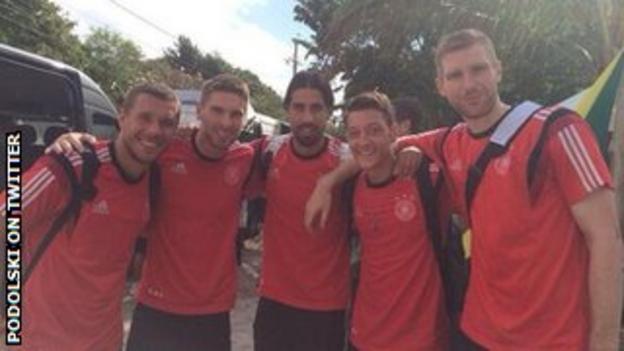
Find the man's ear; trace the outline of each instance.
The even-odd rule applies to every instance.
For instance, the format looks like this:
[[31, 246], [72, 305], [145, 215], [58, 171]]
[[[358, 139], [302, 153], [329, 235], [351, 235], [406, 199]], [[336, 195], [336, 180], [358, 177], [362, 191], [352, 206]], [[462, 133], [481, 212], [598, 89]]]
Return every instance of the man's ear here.
[[502, 80], [502, 64], [500, 60], [496, 59], [494, 64], [495, 66], [496, 73], [497, 77], [497, 83], [500, 83]]
[[121, 110], [117, 117], [116, 121], [116, 125], [118, 129], [119, 130], [126, 120], [127, 119], [127, 115], [124, 110]]
[[446, 97], [444, 92], [444, 88], [443, 77], [441, 77], [439, 73], [438, 75], [437, 73], [435, 81], [437, 90], [439, 95], [443, 96], [441, 97]]

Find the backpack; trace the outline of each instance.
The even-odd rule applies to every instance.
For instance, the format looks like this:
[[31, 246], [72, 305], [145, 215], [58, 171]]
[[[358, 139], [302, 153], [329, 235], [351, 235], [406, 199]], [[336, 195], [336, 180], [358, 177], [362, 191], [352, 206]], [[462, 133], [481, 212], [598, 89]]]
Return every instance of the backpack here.
[[[438, 194], [444, 179], [442, 172], [437, 184], [432, 184], [428, 171], [431, 160], [425, 157], [414, 177], [418, 184], [421, 197], [421, 203], [435, 205], [424, 206], [426, 223], [430, 239], [438, 261], [445, 293], [445, 299], [447, 311], [451, 325], [451, 350], [470, 350], [473, 344], [461, 331], [459, 327], [460, 318], [468, 285], [470, 273], [470, 259], [466, 255], [463, 240], [463, 234], [459, 228], [451, 223], [446, 233], [442, 233], [440, 226], [440, 219], [438, 199]], [[532, 116], [542, 108], [539, 104], [527, 101], [514, 108], [496, 128], [490, 138], [488, 143], [475, 162], [469, 168], [465, 191], [468, 216], [473, 199], [485, 171], [490, 161], [494, 158], [503, 155], [508, 149], [511, 143]], [[558, 108], [551, 112], [547, 117], [543, 125], [535, 145], [528, 158], [527, 171], [527, 190], [530, 191], [536, 175], [541, 154], [547, 138], [549, 127], [558, 119], [571, 111], [563, 108]], [[449, 127], [443, 134], [437, 146], [440, 152], [452, 127]], [[445, 168], [445, 159], [441, 159]]]
[[[531, 101], [525, 101], [513, 109], [501, 122], [496, 128], [490, 138], [488, 143], [477, 159], [469, 168], [465, 191], [467, 215], [469, 216], [472, 203], [478, 187], [490, 161], [494, 158], [501, 156], [508, 150], [510, 144], [519, 133], [530, 118], [543, 107]], [[548, 115], [543, 125], [535, 145], [528, 158], [527, 171], [527, 189], [531, 189], [536, 173], [538, 164], [548, 133], [549, 128], [557, 119], [572, 112], [565, 108], [557, 108]]]
[[[433, 162], [427, 157], [423, 157], [420, 166], [413, 175], [418, 187], [425, 220], [425, 225], [438, 265], [443, 288], [445, 306], [449, 322], [449, 350], [459, 351], [464, 350], [472, 350], [472, 343], [460, 330], [459, 323], [469, 276], [469, 261], [466, 257], [462, 243], [462, 231], [452, 222], [451, 218], [441, 218], [439, 196], [445, 180], [442, 172], [440, 172], [436, 182], [432, 182], [430, 174], [430, 166]], [[447, 228], [445, 233], [441, 225], [443, 219], [447, 222]], [[450, 129], [450, 128], [444, 133], [444, 140]]]
[[[79, 218], [83, 203], [91, 201], [96, 197], [98, 189], [93, 185], [99, 169], [100, 162], [92, 146], [88, 146], [86, 150], [80, 154], [83, 160], [80, 181], [70, 161], [63, 154], [56, 154], [52, 155], [52, 159], [60, 165], [68, 180], [70, 191], [69, 200], [59, 215], [53, 221], [50, 227], [36, 246], [29, 262], [25, 264], [23, 280], [25, 285], [44, 253], [57, 235], [66, 224], [71, 220], [75, 221]], [[156, 161], [150, 165], [149, 174], [149, 198], [150, 210], [152, 213], [156, 205], [158, 194], [160, 190], [160, 171]]]

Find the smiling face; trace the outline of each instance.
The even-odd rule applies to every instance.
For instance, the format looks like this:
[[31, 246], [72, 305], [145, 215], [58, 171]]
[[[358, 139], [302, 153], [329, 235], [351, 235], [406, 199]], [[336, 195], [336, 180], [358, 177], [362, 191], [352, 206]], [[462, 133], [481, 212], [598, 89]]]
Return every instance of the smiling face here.
[[220, 91], [212, 91], [204, 100], [198, 108], [198, 117], [200, 121], [199, 133], [202, 133], [199, 139], [206, 143], [205, 148], [216, 154], [222, 154], [236, 141], [240, 133], [244, 123], [246, 114], [247, 101], [242, 97], [236, 93]]
[[395, 127], [390, 125], [384, 116], [382, 111], [375, 109], [364, 109], [347, 113], [346, 121], [347, 127], [346, 136], [354, 158], [361, 168], [368, 173], [383, 170], [389, 167], [392, 168], [393, 160], [391, 150], [391, 146], [396, 138], [396, 131]]
[[120, 128], [119, 135], [119, 139], [123, 148], [125, 149], [123, 154], [128, 156], [130, 162], [145, 166], [154, 161], [171, 140], [175, 134], [177, 128], [179, 116], [179, 105], [176, 100], [162, 99], [146, 93], [140, 93], [135, 99], [133, 104], [123, 110], [119, 117], [119, 122]]
[[498, 84], [501, 79], [501, 64], [486, 48], [483, 44], [477, 43], [464, 48], [446, 53], [440, 60], [440, 66], [436, 81], [438, 90], [458, 112], [467, 120], [480, 118], [490, 115], [500, 102]]

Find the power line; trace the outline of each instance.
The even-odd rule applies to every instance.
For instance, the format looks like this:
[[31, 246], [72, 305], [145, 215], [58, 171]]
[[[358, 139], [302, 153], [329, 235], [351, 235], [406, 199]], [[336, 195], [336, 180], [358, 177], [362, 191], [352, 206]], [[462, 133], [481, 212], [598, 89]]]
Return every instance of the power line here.
[[[174, 40], [174, 45], [177, 40], [178, 36], [168, 31], [161, 26], [150, 20], [140, 15], [136, 12], [116, 0], [109, 0], [111, 3], [140, 21], [144, 24], [149, 26]], [[200, 73], [199, 68], [196, 63], [191, 62], [180, 57], [175, 58], [182, 67], [183, 68], [193, 68]], [[150, 44], [146, 44], [141, 40], [145, 45], [157, 51], [164, 51], [161, 49], [156, 48]], [[84, 15], [82, 12], [72, 8], [76, 11]], [[112, 25], [111, 28], [115, 29]], [[201, 56], [204, 56], [203, 52]], [[102, 22], [98, 20], [98, 22]], [[184, 73], [188, 73], [183, 71]]]
[[[117, 1], [113, 0], [110, 0], [111, 3], [138, 19], [144, 24], [149, 26], [174, 39], [174, 45], [178, 38], [178, 37], [167, 31], [153, 22], [137, 14], [137, 13], [126, 7]], [[195, 68], [200, 73], [197, 63], [194, 63], [182, 58], [183, 57], [177, 57], [176, 60], [183, 67], [172, 67], [178, 69], [182, 68], [182, 72], [190, 74], [183, 69], [187, 68]], [[157, 48], [149, 43], [139, 39], [140, 42], [156, 51], [162, 52], [165, 51], [161, 48]], [[68, 6], [65, 2], [65, 6], [70, 8], [84, 16], [87, 17], [83, 12], [79, 10], [72, 6]], [[103, 22], [100, 20], [96, 21], [100, 23], [115, 30], [119, 30], [111, 25]], [[91, 19], [93, 17], [87, 16]]]
[[[29, 32], [36, 37], [43, 40], [49, 44], [53, 43], [52, 37], [39, 31], [33, 27], [25, 26], [20, 22], [10, 17], [0, 13], [0, 19], [3, 19], [19, 28]], [[131, 10], [114, 0], [109, 0], [115, 5], [137, 18], [142, 22], [156, 29], [162, 33], [177, 41], [177, 37], [154, 23], [140, 16]], [[17, 4], [7, 3], [0, 3], [0, 7], [3, 7], [17, 15], [23, 16], [29, 19], [32, 13], [27, 7], [17, 6]], [[86, 22], [93, 24], [96, 22], [106, 27], [116, 30], [119, 30], [112, 25], [87, 15], [74, 7], [63, 2], [65, 6], [82, 15]], [[193, 63], [181, 57], [177, 57], [176, 60], [182, 67], [180, 68], [191, 68], [198, 69], [197, 63]], [[141, 41], [147, 46], [157, 51], [162, 51], [162, 49]], [[183, 70], [181, 71], [188, 74], [189, 73]]]
[[147, 19], [115, 0], [109, 0], [110, 2], [121, 9], [144, 23], [157, 30], [163, 34], [168, 36], [174, 39], [177, 39], [177, 36], [164, 29], [160, 26], [153, 22]]
[[108, 23], [106, 23], [99, 19], [95, 17], [94, 17], [87, 13], [80, 10], [64, 1], [62, 2], [63, 6], [68, 8], [78, 13], [82, 16], [92, 21], [90, 24], [93, 24], [93, 22], [98, 22], [101, 26], [106, 27], [113, 27]]
[[[87, 12], [81, 10], [71, 5], [67, 1], [62, 1], [64, 7], [68, 8], [82, 16], [83, 20], [89, 24], [96, 28], [109, 28], [114, 31], [124, 35], [129, 35], [129, 33], [127, 32], [123, 32], [118, 28], [109, 23], [99, 19], [91, 15]], [[130, 35], [134, 38], [131, 39], [138, 41], [145, 46], [146, 46], [157, 52], [161, 52], [163, 48], [159, 48], [153, 45], [148, 41], [143, 40], [143, 38], [138, 37], [134, 35]]]

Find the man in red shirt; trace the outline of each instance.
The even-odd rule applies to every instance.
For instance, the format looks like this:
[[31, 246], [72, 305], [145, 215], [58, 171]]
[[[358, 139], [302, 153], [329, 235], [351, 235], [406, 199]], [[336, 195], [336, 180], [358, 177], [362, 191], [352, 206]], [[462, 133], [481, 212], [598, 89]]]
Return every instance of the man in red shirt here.
[[390, 101], [382, 93], [372, 92], [359, 95], [347, 103], [345, 114], [346, 136], [354, 157], [363, 172], [357, 177], [353, 198], [354, 220], [361, 244], [361, 262], [360, 277], [354, 305], [350, 339], [355, 348], [362, 351], [427, 350], [445, 350], [448, 343], [447, 322], [441, 279], [426, 224], [426, 219], [417, 183], [413, 177], [397, 178], [393, 175], [394, 159], [391, 149], [399, 130]]
[[[49, 350], [103, 350], [118, 351], [122, 343], [122, 326], [121, 305], [127, 268], [130, 261], [134, 242], [150, 218], [148, 168], [174, 136], [179, 117], [179, 102], [173, 91], [166, 86], [146, 84], [133, 87], [126, 96], [119, 118], [120, 133], [114, 141], [96, 143], [94, 149], [100, 165], [93, 182], [97, 191], [94, 198], [83, 203], [78, 217], [63, 227], [47, 249], [24, 287], [23, 306], [24, 316], [22, 345], [24, 350], [32, 351]], [[30, 257], [43, 236], [70, 199], [71, 190], [68, 178], [60, 163], [45, 154], [23, 177], [22, 198], [23, 250], [26, 260]], [[76, 152], [64, 155], [71, 163], [76, 174], [81, 177], [83, 160]], [[4, 223], [6, 194], [2, 194], [2, 243], [6, 238]]]
[[347, 146], [334, 138], [324, 135], [324, 130], [333, 106], [333, 95], [329, 84], [316, 72], [299, 72], [292, 79], [287, 90], [284, 104], [293, 133], [263, 141], [261, 148], [261, 153], [266, 171], [265, 190], [267, 203], [263, 232], [264, 245], [261, 274], [258, 291], [261, 296], [254, 325], [255, 351], [342, 351], [344, 343], [345, 311], [349, 296], [349, 257], [346, 214], [338, 196], [334, 196], [334, 203], [328, 217], [329, 225], [314, 234], [306, 231], [303, 221], [305, 205], [320, 176], [334, 169], [348, 154]]
[[251, 146], [238, 143], [237, 139], [245, 121], [249, 96], [247, 84], [237, 77], [225, 74], [214, 77], [203, 85], [198, 110], [200, 127], [188, 137], [175, 139], [158, 160], [162, 179], [161, 204], [149, 226], [146, 256], [138, 291], [138, 303], [134, 313], [128, 344], [129, 351], [146, 350], [203, 350], [226, 351], [231, 349], [229, 312], [234, 306], [236, 291], [235, 235], [238, 229], [241, 200], [254, 157], [254, 151]]
[[532, 115], [513, 140], [505, 153], [493, 159], [485, 170], [469, 211], [466, 202], [465, 190], [469, 169], [487, 144], [489, 136], [500, 122], [506, 118], [512, 107], [500, 101], [498, 90], [502, 69], [490, 39], [477, 30], [463, 30], [448, 35], [441, 39], [436, 52], [437, 84], [439, 91], [463, 118], [464, 122], [454, 127], [439, 148], [442, 131], [435, 131], [403, 140], [402, 145], [415, 145], [439, 161], [445, 169], [456, 209], [465, 216], [472, 229], [471, 258], [471, 273], [461, 323], [462, 328], [475, 342], [488, 349], [547, 350], [618, 350], [621, 306], [621, 271], [622, 245], [617, 222], [611, 177], [588, 125], [572, 111], [557, 119], [546, 130], [543, 149], [532, 184], [527, 186], [528, 156], [534, 148], [552, 108], [539, 110]]
[[[204, 82], [198, 107], [199, 128], [186, 135], [175, 138], [158, 159], [162, 184], [157, 208], [148, 226], [146, 255], [128, 342], [128, 351], [201, 350], [226, 351], [231, 350], [229, 312], [234, 305], [236, 290], [235, 235], [238, 229], [240, 205], [254, 159], [253, 146], [238, 143], [237, 139], [246, 119], [249, 91], [247, 84], [235, 76], [223, 74]], [[63, 137], [73, 145], [79, 146], [82, 140], [92, 142], [91, 137], [83, 135], [70, 135]]]

